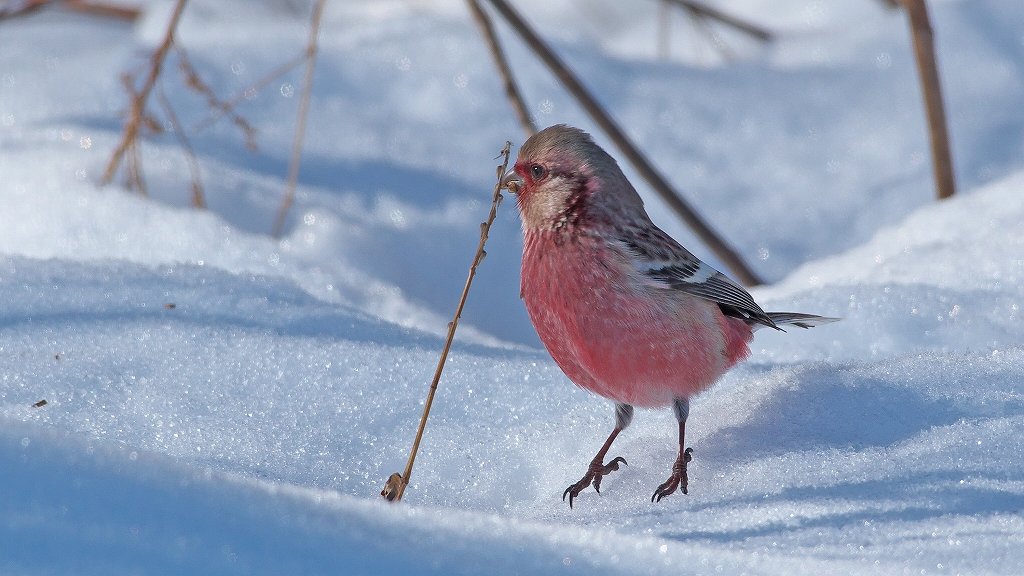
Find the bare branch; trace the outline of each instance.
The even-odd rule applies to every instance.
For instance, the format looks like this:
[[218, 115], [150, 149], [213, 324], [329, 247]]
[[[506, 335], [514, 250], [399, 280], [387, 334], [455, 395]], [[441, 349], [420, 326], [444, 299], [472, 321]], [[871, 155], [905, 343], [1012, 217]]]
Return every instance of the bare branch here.
[[301, 158], [305, 127], [315, 68], [315, 58], [317, 50], [317, 41], [323, 9], [326, 0], [318, 0], [314, 8], [311, 21], [308, 45], [306, 52], [307, 60], [302, 94], [296, 124], [296, 128], [290, 162], [286, 191], [273, 228], [273, 234], [275, 238], [280, 237], [285, 219], [293, 201]]
[[955, 195], [955, 185], [947, 126], [939, 76], [934, 51], [933, 34], [924, 0], [903, 0], [908, 15], [913, 37], [915, 51], [930, 132], [930, 140], [936, 189], [938, 199], [944, 199]]
[[711, 7], [693, 0], [666, 0], [676, 4], [686, 9], [694, 14], [698, 14], [713, 19], [765, 42], [770, 42], [773, 38], [772, 33], [765, 29], [753, 24], [747, 22]]
[[89, 2], [82, 0], [67, 0], [64, 5], [68, 9], [76, 11], [104, 17], [133, 21], [137, 19], [141, 14], [141, 10], [136, 7], [124, 6], [100, 2]]
[[0, 21], [11, 18], [26, 16], [55, 1], [56, 0], [23, 0], [20, 2], [9, 2], [0, 8]]
[[513, 76], [491, 21], [489, 17], [476, 0], [467, 0], [471, 12], [488, 46], [497, 69], [503, 80], [506, 96], [521, 126], [527, 137], [531, 136], [537, 132], [536, 127], [531, 118]]
[[272, 71], [248, 88], [240, 92], [233, 97], [223, 102], [211, 116], [195, 124], [191, 128], [195, 133], [215, 123], [226, 114], [231, 113], [235, 107], [248, 99], [247, 95], [255, 93], [307, 60], [307, 51], [304, 50], [301, 54]]
[[142, 12], [138, 8], [100, 2], [88, 2], [84, 0], [22, 0], [18, 2], [8, 2], [0, 7], [0, 20], [28, 15], [47, 5], [60, 3], [63, 7], [71, 10], [111, 18], [130, 20], [136, 20]]
[[191, 176], [192, 202], [194, 207], [204, 209], [206, 206], [198, 161], [190, 142], [162, 88], [158, 93], [158, 97], [174, 133], [185, 153]]
[[[101, 184], [108, 184], [112, 179], [125, 153], [130, 149], [137, 164], [138, 158], [138, 152], [137, 148], [140, 124], [143, 120], [147, 99], [160, 73], [164, 60], [174, 41], [174, 34], [187, 0], [177, 0], [173, 13], [162, 41], [150, 59], [151, 64], [149, 72], [141, 90], [133, 96], [128, 118], [124, 130], [121, 142], [112, 155], [105, 171]], [[136, 163], [134, 170], [141, 183], [141, 171]], [[144, 194], [144, 186], [139, 189]]]
[[704, 35], [708, 42], [713, 46], [719, 50], [726, 62], [732, 62], [736, 60], [736, 53], [724, 42], [720, 36], [716, 34], [709, 21], [709, 17], [700, 12], [692, 11], [691, 17], [697, 30]]
[[210, 108], [230, 116], [233, 123], [241, 129], [245, 138], [246, 147], [253, 152], [258, 152], [258, 145], [255, 139], [256, 131], [245, 118], [234, 112], [230, 103], [219, 99], [213, 90], [200, 76], [188, 57], [184, 49], [176, 45], [175, 50], [179, 57], [179, 69], [184, 76], [184, 82], [187, 87], [205, 97]]

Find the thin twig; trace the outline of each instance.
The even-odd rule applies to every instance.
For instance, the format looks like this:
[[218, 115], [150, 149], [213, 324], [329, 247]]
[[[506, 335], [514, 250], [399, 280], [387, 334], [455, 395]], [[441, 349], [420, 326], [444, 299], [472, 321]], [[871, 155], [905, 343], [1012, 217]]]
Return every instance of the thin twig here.
[[307, 60], [307, 51], [304, 50], [301, 54], [269, 73], [249, 87], [217, 106], [215, 112], [208, 117], [192, 125], [191, 130], [197, 132], [215, 123], [226, 114], [232, 113], [233, 109], [272, 82], [282, 76]]
[[55, 0], [23, 0], [20, 2], [12, 2], [0, 7], [0, 20], [24, 16], [28, 15], [53, 2]]
[[137, 190], [141, 196], [146, 196], [147, 194], [141, 163], [140, 153], [138, 143], [138, 139], [132, 141], [126, 150], [125, 155], [125, 180], [127, 188]]
[[488, 46], [497, 69], [502, 78], [506, 96], [521, 126], [528, 138], [538, 131], [530, 116], [525, 103], [517, 86], [497, 36], [490, 18], [482, 8], [477, 0], [467, 0], [471, 12]]
[[934, 49], [933, 34], [924, 0], [903, 0], [910, 23], [930, 133], [930, 140], [937, 197], [941, 200], [955, 195], [955, 185], [946, 119]]
[[726, 244], [697, 213], [671, 186], [627, 136], [578, 79], [505, 0], [490, 0], [491, 3], [526, 43], [548, 67], [625, 156], [638, 172], [689, 227], [733, 273], [739, 281], [748, 286], [761, 285], [762, 281], [733, 249]]
[[470, 288], [478, 267], [486, 255], [484, 248], [491, 227], [502, 199], [501, 190], [501, 180], [507, 169], [510, 158], [511, 142], [506, 142], [499, 157], [504, 156], [503, 164], [497, 168], [497, 182], [494, 188], [491, 208], [486, 221], [480, 225], [480, 240], [460, 299], [453, 320], [449, 323], [446, 340], [438, 364], [433, 377], [414, 441], [405, 470], [403, 474], [394, 473], [387, 480], [381, 496], [390, 501], [400, 501], [408, 484], [412, 469], [418, 450], [432, 403]]
[[687, 9], [692, 13], [699, 14], [718, 21], [765, 42], [771, 41], [773, 37], [772, 33], [765, 29], [720, 11], [714, 8], [692, 0], [667, 0]]
[[301, 156], [307, 115], [315, 68], [315, 58], [317, 50], [317, 41], [322, 13], [326, 0], [318, 0], [313, 12], [306, 56], [307, 60], [302, 94], [298, 114], [289, 169], [286, 191], [273, 228], [273, 234], [275, 238], [280, 237], [284, 224], [285, 219], [293, 201]]
[[130, 20], [134, 20], [138, 18], [141, 12], [138, 8], [100, 2], [87, 2], [83, 0], [23, 0], [19, 2], [8, 2], [0, 7], [0, 20], [28, 15], [49, 4], [59, 3], [66, 8], [76, 11], [111, 18]]
[[256, 131], [247, 120], [229, 108], [229, 103], [219, 99], [211, 87], [203, 81], [197, 70], [192, 64], [186, 52], [182, 47], [175, 45], [175, 50], [179, 58], [179, 69], [184, 76], [184, 84], [190, 89], [205, 97], [209, 108], [219, 111], [230, 116], [233, 123], [242, 130], [246, 147], [253, 152], [258, 152], [258, 146], [255, 139]]
[[76, 11], [104, 17], [132, 21], [137, 20], [142, 11], [137, 7], [123, 6], [100, 2], [89, 2], [82, 0], [67, 0], [64, 4], [66, 8]]
[[181, 147], [185, 151], [187, 163], [191, 174], [192, 202], [194, 207], [202, 209], [206, 207], [199, 165], [192, 146], [162, 88], [156, 93], [167, 118]]
[[133, 96], [129, 114], [124, 130], [121, 142], [112, 155], [100, 183], [106, 185], [111, 181], [125, 153], [132, 147], [134, 158], [138, 158], [137, 144], [140, 126], [145, 116], [146, 101], [158, 77], [165, 58], [174, 41], [174, 34], [187, 0], [177, 0], [175, 8], [162, 42], [152, 56], [150, 70], [141, 90]]

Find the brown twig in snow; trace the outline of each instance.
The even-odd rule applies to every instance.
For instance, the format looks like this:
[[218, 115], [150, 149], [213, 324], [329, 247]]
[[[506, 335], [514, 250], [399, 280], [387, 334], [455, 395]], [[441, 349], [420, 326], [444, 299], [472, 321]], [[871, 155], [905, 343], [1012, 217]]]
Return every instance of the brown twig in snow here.
[[493, 191], [492, 204], [486, 221], [480, 225], [480, 237], [478, 247], [475, 255], [453, 319], [448, 325], [448, 331], [445, 343], [431, 383], [412, 448], [408, 459], [404, 474], [394, 473], [387, 480], [381, 496], [390, 501], [400, 501], [408, 484], [412, 469], [418, 450], [432, 403], [468, 294], [478, 266], [486, 256], [484, 248], [490, 229], [502, 200], [501, 185], [502, 178], [507, 169], [510, 158], [511, 142], [506, 142], [499, 157], [504, 157], [502, 165], [497, 168], [497, 181]]
[[205, 119], [193, 125], [190, 129], [197, 132], [215, 123], [226, 114], [233, 113], [234, 108], [251, 97], [267, 85], [306, 61], [308, 53], [304, 50], [301, 54], [269, 73], [252, 85], [226, 101], [221, 101], [214, 113]]
[[700, 36], [704, 36], [711, 45], [719, 51], [727, 62], [735, 60], [736, 54], [714, 30], [711, 24], [711, 19], [738, 30], [763, 42], [769, 42], [774, 38], [769, 31], [708, 6], [691, 0], [661, 0], [659, 14], [658, 41], [658, 49], [659, 57], [663, 59], [667, 58], [669, 53], [669, 9], [673, 4], [685, 10], [694, 28]]
[[537, 132], [537, 128], [530, 117], [498, 39], [492, 23], [489, 17], [476, 0], [467, 0], [471, 12], [488, 46], [497, 69], [502, 78], [506, 96], [521, 126], [528, 138]]
[[948, 198], [955, 194], [955, 185], [947, 126], [939, 76], [934, 51], [933, 33], [924, 0], [903, 0], [911, 28], [930, 133], [930, 143], [932, 154], [934, 175], [938, 200]]
[[127, 147], [124, 152], [125, 164], [125, 184], [127, 188], [137, 190], [141, 196], [146, 196], [147, 194], [141, 163], [140, 152], [138, 148], [139, 141], [135, 138]]
[[576, 99], [588, 114], [608, 136], [637, 171], [716, 256], [729, 268], [739, 281], [748, 286], [761, 285], [762, 281], [734, 250], [725, 243], [697, 213], [671, 186], [632, 142], [578, 79], [505, 0], [489, 0], [492, 4], [524, 41], [550, 69], [564, 86]]
[[[121, 142], [115, 150], [110, 159], [100, 183], [109, 184], [122, 160], [127, 153], [132, 161], [126, 170], [129, 174], [133, 173], [141, 184], [141, 170], [138, 164], [138, 139], [140, 127], [145, 116], [146, 101], [160, 73], [164, 60], [174, 41], [174, 33], [184, 8], [186, 0], [177, 0], [174, 10], [162, 42], [154, 52], [150, 60], [151, 64], [148, 75], [141, 90], [133, 95]], [[139, 191], [145, 195], [145, 190], [143, 186]]]
[[234, 112], [230, 103], [219, 99], [211, 87], [204, 82], [188, 57], [184, 49], [179, 46], [175, 45], [175, 50], [179, 58], [179, 70], [183, 73], [185, 86], [205, 97], [209, 107], [231, 117], [232, 122], [242, 130], [245, 140], [246, 147], [253, 152], [258, 152], [258, 146], [255, 139], [256, 131], [245, 118]]
[[273, 234], [275, 238], [280, 237], [285, 219], [293, 201], [297, 181], [308, 108], [315, 68], [315, 58], [317, 50], [317, 41], [323, 9], [326, 0], [318, 0], [314, 8], [311, 21], [308, 45], [306, 52], [306, 67], [302, 94], [298, 114], [289, 169], [286, 191], [273, 228]]
[[773, 37], [771, 32], [765, 29], [720, 11], [714, 8], [692, 0], [666, 0], [676, 4], [688, 10], [691, 14], [698, 15], [712, 19], [752, 36], [759, 40], [766, 42], [771, 41]]
[[19, 2], [9, 2], [0, 8], [0, 20], [28, 15], [49, 4], [55, 4], [59, 2], [62, 6], [72, 10], [110, 18], [129, 20], [134, 20], [138, 18], [141, 12], [138, 8], [98, 2], [88, 2], [81, 0], [23, 0]]
[[161, 88], [157, 95], [173, 131], [186, 155], [187, 163], [191, 174], [192, 202], [194, 207], [202, 209], [206, 207], [199, 165], [192, 146], [171, 105]]

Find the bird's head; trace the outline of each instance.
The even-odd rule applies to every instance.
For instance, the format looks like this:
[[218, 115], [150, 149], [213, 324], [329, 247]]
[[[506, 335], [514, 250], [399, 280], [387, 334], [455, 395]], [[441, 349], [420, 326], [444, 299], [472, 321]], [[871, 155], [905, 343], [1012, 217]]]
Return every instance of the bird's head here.
[[503, 177], [502, 186], [517, 195], [517, 202], [522, 216], [524, 229], [528, 231], [553, 230], [565, 225], [604, 219], [612, 211], [643, 211], [642, 202], [617, 165], [614, 159], [598, 146], [586, 132], [566, 125], [556, 125], [544, 129], [528, 139], [519, 151], [515, 165]]

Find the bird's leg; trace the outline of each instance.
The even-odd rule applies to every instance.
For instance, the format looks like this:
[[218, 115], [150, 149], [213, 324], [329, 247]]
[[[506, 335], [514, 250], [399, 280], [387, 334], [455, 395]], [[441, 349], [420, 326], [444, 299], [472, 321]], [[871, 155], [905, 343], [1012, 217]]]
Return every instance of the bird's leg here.
[[616, 425], [604, 444], [590, 464], [587, 472], [581, 480], [569, 486], [563, 493], [563, 502], [568, 495], [571, 509], [575, 498], [586, 488], [592, 484], [597, 492], [600, 493], [600, 486], [603, 476], [619, 469], [619, 464], [628, 465], [623, 457], [615, 457], [608, 464], [604, 464], [604, 459], [617, 435], [631, 423], [634, 411], [631, 405], [620, 403], [616, 403]]
[[682, 398], [676, 398], [673, 404], [673, 410], [679, 424], [679, 445], [678, 456], [673, 466], [672, 474], [669, 479], [658, 487], [652, 496], [652, 502], [658, 501], [680, 489], [683, 494], [687, 494], [688, 479], [687, 474], [687, 463], [692, 460], [692, 448], [685, 448], [685, 423], [689, 413], [689, 400]]

